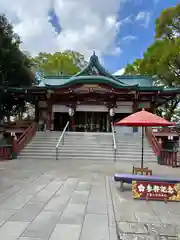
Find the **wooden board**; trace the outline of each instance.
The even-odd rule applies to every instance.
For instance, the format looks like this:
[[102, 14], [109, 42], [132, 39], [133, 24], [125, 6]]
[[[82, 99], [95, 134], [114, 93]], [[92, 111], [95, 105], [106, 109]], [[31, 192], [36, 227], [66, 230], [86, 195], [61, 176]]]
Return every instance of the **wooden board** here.
[[164, 182], [160, 182], [140, 181], [133, 181], [132, 184], [132, 197], [135, 199], [155, 200], [159, 200], [164, 201], [164, 200], [169, 201], [180, 201], [180, 183], [175, 184], [173, 183]]

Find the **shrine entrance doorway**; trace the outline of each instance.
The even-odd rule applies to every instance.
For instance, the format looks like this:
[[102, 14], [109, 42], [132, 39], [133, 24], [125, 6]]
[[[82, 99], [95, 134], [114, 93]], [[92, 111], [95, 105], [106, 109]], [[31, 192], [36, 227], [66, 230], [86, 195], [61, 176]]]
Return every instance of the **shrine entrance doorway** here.
[[57, 131], [63, 131], [63, 130], [65, 126], [69, 120], [69, 114], [67, 113], [58, 112], [54, 112], [54, 129], [52, 130]]
[[76, 112], [74, 118], [75, 125], [75, 129], [76, 131], [85, 132], [107, 132], [108, 117], [108, 113], [106, 112]]

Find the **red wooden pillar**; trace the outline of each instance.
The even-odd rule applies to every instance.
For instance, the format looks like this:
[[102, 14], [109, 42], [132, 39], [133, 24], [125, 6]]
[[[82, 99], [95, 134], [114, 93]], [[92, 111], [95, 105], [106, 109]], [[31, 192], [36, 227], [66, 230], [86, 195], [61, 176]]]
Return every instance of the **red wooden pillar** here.
[[50, 101], [48, 101], [47, 113], [46, 124], [46, 130], [50, 131], [51, 130], [52, 118], [52, 102]]
[[152, 113], [154, 113], [155, 109], [155, 107], [154, 103], [150, 103], [150, 107], [149, 111]]
[[133, 110], [132, 108], [133, 113], [136, 113], [138, 110], [138, 101], [135, 100], [133, 103]]
[[133, 110], [132, 108], [133, 113], [137, 112], [138, 110], [139, 104], [138, 100], [139, 94], [137, 93], [136, 92], [134, 96], [133, 107], [132, 105]]
[[[138, 110], [139, 106], [138, 97], [138, 93], [136, 93], [134, 97], [134, 99], [132, 109], [132, 113], [136, 113]], [[138, 127], [132, 127], [133, 134], [135, 132], [138, 132]]]

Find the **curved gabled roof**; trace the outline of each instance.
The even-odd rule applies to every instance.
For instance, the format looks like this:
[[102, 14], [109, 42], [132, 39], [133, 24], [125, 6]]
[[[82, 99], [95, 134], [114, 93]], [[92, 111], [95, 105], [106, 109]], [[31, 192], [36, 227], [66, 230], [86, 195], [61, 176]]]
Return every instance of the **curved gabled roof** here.
[[93, 75], [88, 76], [84, 76], [80, 75], [82, 76], [74, 76], [70, 78], [63, 82], [63, 80], [60, 85], [59, 83], [59, 79], [53, 79], [56, 80], [50, 83], [52, 84], [48, 84], [44, 79], [45, 86], [52, 87], [58, 87], [62, 88], [64, 87], [68, 87], [74, 84], [97, 84], [101, 83], [103, 84], [107, 84], [113, 87], [114, 88], [131, 88], [139, 86], [137, 85], [127, 85], [123, 83], [123, 84], [118, 81], [115, 80], [104, 76], [91, 76]]
[[77, 83], [81, 84], [90, 83], [97, 83], [95, 84], [102, 83], [107, 84], [112, 86], [113, 87], [117, 88], [122, 87], [120, 88], [137, 87], [138, 85], [137, 83], [133, 84], [131, 83], [129, 84], [122, 81], [118, 77], [114, 76], [107, 71], [105, 69], [100, 63], [98, 58], [94, 53], [91, 57], [89, 63], [84, 69], [73, 76], [57, 76], [51, 77], [53, 76], [47, 77], [43, 77], [38, 86], [41, 87], [45, 86], [50, 87], [58, 87], [60, 88], [69, 86]]
[[116, 76], [117, 79], [123, 82], [125, 83], [123, 84], [130, 85], [137, 85], [141, 87], [153, 87], [153, 80], [152, 78], [148, 76], [136, 75], [135, 76], [129, 75], [123, 75], [119, 76]]
[[99, 75], [101, 75], [110, 79], [114, 79], [113, 80], [118, 82], [120, 84], [125, 85], [122, 81], [118, 81], [120, 80], [114, 76], [107, 71], [101, 64], [99, 60], [98, 56], [95, 55], [95, 52], [94, 52], [90, 59], [90, 60], [87, 66], [82, 70], [74, 76], [73, 77], [83, 76], [92, 75], [93, 69], [94, 67], [99, 73]]
[[91, 57], [89, 63], [84, 69], [73, 76], [43, 76], [42, 74], [38, 74], [38, 77], [42, 78], [37, 86], [36, 84], [36, 88], [46, 89], [47, 88], [66, 88], [76, 84], [100, 84], [100, 83], [109, 85], [113, 88], [117, 88], [147, 91], [155, 91], [172, 92], [176, 92], [180, 91], [179, 89], [172, 89], [170, 90], [164, 89], [164, 86], [158, 87], [153, 86], [153, 82], [152, 78], [145, 76], [138, 76], [140, 75], [134, 76], [127, 76], [123, 75], [119, 76], [115, 76], [111, 74], [107, 71], [105, 69], [100, 63], [98, 58], [94, 53]]

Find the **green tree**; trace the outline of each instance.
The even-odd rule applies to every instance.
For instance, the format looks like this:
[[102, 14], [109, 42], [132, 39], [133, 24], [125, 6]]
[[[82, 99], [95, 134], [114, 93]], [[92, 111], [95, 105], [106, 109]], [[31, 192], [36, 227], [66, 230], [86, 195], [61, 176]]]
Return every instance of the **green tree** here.
[[[146, 51], [143, 58], [135, 60], [132, 64], [128, 64], [125, 70], [128, 74], [145, 75], [153, 77], [154, 81], [154, 85], [162, 85], [169, 88], [174, 87], [179, 87], [180, 85], [180, 30], [180, 3], [177, 6], [169, 8], [163, 11], [159, 17], [156, 21], [155, 34], [155, 41]], [[175, 97], [175, 98], [169, 101], [163, 106], [157, 109], [156, 110], [159, 115], [163, 115], [165, 117], [169, 120], [171, 120], [178, 117], [179, 112], [177, 108], [179, 103], [179, 97]]]
[[[20, 39], [18, 35], [13, 32], [13, 28], [4, 15], [0, 15], [0, 72], [0, 121], [6, 113], [10, 114], [15, 107], [16, 103], [16, 99], [15, 95], [3, 89], [7, 87], [18, 87], [31, 86], [34, 78], [30, 70], [31, 64], [30, 66], [30, 61], [28, 57], [20, 51], [19, 47], [20, 43]], [[17, 100], [23, 105], [25, 100]]]
[[142, 59], [137, 59], [132, 63], [134, 64], [127, 64], [126, 68], [125, 69], [124, 75], [140, 75], [140, 65], [142, 61]]
[[84, 62], [85, 63], [83, 55], [82, 55], [79, 53], [71, 51], [66, 51], [64, 52], [57, 52], [53, 54], [49, 53], [38, 53], [40, 54], [36, 57], [31, 59], [34, 65], [34, 66], [37, 71], [41, 71], [46, 74], [57, 75], [73, 75], [77, 73], [81, 68], [81, 64], [82, 66]]
[[161, 38], [167, 39], [167, 38], [172, 40], [175, 38], [180, 37], [180, 3], [175, 6], [167, 8], [168, 9], [163, 10], [159, 17], [156, 19], [155, 34], [155, 38], [158, 39], [163, 39]]

